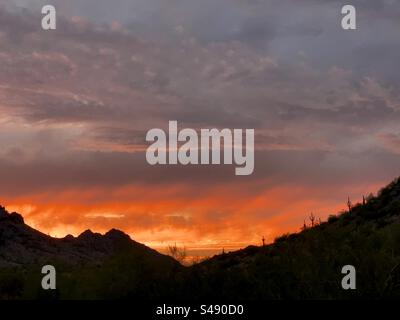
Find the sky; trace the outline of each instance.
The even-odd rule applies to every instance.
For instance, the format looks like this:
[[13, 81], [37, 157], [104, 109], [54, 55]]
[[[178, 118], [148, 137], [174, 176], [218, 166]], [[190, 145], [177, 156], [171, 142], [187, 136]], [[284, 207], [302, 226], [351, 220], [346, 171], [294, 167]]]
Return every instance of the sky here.
[[[269, 241], [286, 232], [298, 231], [311, 211], [322, 220], [345, 209], [348, 196], [355, 203], [365, 195], [375, 192], [400, 174], [400, 74], [397, 67], [400, 54], [400, 2], [396, 0], [126, 0], [0, 0], [0, 203], [23, 214], [27, 223], [52, 236], [77, 235], [86, 229], [101, 232], [118, 227], [136, 240], [158, 249], [174, 243], [196, 250], [228, 250], [260, 243], [263, 236]], [[233, 166], [150, 166], [146, 161], [146, 132], [153, 128], [168, 128], [168, 120], [177, 120], [179, 128], [255, 128], [255, 170], [251, 176], [235, 176]], [[341, 28], [341, 6], [351, 3], [357, 8], [357, 30], [346, 31]], [[46, 4], [53, 4], [57, 11], [57, 30], [45, 31], [41, 29], [41, 7]]]

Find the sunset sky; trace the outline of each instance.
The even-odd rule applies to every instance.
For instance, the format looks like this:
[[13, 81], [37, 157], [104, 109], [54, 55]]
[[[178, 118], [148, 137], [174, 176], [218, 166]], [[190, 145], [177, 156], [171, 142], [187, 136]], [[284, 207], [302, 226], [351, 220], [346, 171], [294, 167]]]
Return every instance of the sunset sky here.
[[[103, 233], [111, 228], [121, 229], [138, 241], [159, 249], [175, 242], [193, 249], [229, 249], [260, 243], [263, 235], [269, 242], [282, 233], [299, 230], [310, 211], [323, 219], [345, 208], [348, 195], [355, 202], [371, 192], [375, 192], [400, 174], [400, 3], [393, 0], [172, 0], [0, 0], [0, 203], [9, 210], [22, 213], [27, 223], [52, 236], [77, 235], [87, 229]], [[255, 170], [251, 176], [235, 176], [233, 166], [149, 166], [145, 160], [146, 132], [153, 128], [168, 128], [168, 120], [177, 120], [180, 128], [255, 128]], [[341, 27], [341, 6], [349, 2], [357, 7], [358, 30], [345, 32]], [[57, 31], [44, 31], [41, 27], [41, 7], [52, 3], [57, 9]]]

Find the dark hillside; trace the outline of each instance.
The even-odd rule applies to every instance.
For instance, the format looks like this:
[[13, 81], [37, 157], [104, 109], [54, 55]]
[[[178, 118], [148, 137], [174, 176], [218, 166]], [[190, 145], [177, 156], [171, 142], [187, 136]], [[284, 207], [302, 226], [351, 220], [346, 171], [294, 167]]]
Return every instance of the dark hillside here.
[[[278, 237], [273, 244], [262, 247], [251, 246], [239, 251], [219, 255], [191, 267], [184, 267], [174, 260], [132, 240], [121, 231], [113, 230], [104, 235], [97, 234], [87, 231], [76, 238], [69, 236], [63, 239], [54, 239], [27, 226], [20, 215], [0, 209], [0, 298], [11, 299], [27, 298], [120, 299], [137, 299], [152, 300], [157, 299], [180, 300], [224, 300], [234, 301], [276, 299], [355, 299], [400, 298], [400, 180], [398, 179], [379, 192], [377, 196], [368, 196], [361, 204], [349, 205], [349, 210], [337, 216], [331, 216], [327, 222], [312, 222], [304, 226], [301, 232]], [[57, 267], [57, 291], [45, 293], [40, 286], [42, 264], [50, 263]], [[343, 290], [341, 286], [342, 275], [341, 270], [344, 265], [353, 265], [357, 272], [357, 290]]]

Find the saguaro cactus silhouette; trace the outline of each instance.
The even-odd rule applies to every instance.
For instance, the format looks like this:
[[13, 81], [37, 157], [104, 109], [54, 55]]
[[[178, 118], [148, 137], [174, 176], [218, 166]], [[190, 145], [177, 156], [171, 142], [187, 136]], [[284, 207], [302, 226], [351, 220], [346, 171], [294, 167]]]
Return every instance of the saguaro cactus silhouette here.
[[352, 203], [350, 199], [350, 197], [348, 197], [347, 204], [349, 211], [351, 211], [352, 207]]
[[311, 223], [311, 227], [314, 227], [315, 225], [316, 218], [314, 214], [313, 215], [312, 211], [309, 217], [309, 219]]

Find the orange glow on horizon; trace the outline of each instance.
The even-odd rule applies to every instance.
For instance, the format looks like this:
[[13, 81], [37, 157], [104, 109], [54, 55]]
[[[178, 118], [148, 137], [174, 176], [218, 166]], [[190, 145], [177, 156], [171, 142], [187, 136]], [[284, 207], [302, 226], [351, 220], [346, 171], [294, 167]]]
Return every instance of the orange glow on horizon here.
[[[297, 232], [311, 211], [323, 220], [330, 214], [335, 214], [345, 208], [345, 201], [340, 202], [328, 196], [335, 193], [329, 188], [290, 186], [283, 186], [266, 189], [261, 188], [255, 192], [243, 192], [244, 186], [214, 186], [197, 196], [195, 188], [181, 185], [172, 185], [167, 188], [158, 188], [131, 185], [111, 190], [100, 189], [84, 190], [68, 190], [55, 194], [34, 194], [29, 197], [19, 197], [4, 203], [8, 211], [16, 211], [23, 215], [27, 224], [54, 237], [63, 237], [69, 234], [76, 236], [87, 229], [97, 232], [104, 233], [113, 228], [119, 229], [130, 235], [132, 239], [162, 251], [169, 245], [175, 244], [186, 247], [190, 250], [205, 250], [217, 252], [223, 248], [228, 251], [245, 247], [249, 245], [260, 245], [262, 237], [271, 243], [275, 237], [288, 232]], [[357, 203], [367, 189], [375, 191], [383, 184], [375, 184], [368, 186], [349, 186], [347, 190], [343, 190], [343, 200], [348, 193]]]

